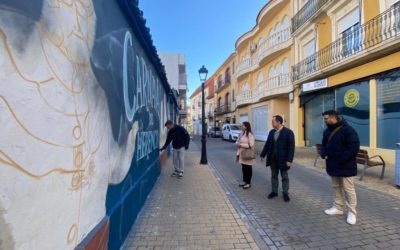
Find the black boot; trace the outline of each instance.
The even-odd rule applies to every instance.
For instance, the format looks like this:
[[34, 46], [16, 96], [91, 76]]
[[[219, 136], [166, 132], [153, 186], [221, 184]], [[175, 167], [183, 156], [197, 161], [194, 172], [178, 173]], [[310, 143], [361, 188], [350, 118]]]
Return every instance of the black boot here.
[[268, 195], [268, 199], [272, 199], [277, 196], [278, 196], [278, 194], [274, 192], [272, 192]]
[[289, 202], [290, 200], [290, 198], [288, 194], [284, 194], [283, 197], [285, 202]]

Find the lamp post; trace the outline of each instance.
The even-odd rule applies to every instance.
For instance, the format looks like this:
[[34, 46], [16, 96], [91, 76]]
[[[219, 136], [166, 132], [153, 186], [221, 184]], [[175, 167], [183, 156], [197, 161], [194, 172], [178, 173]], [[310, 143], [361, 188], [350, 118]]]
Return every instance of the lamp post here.
[[206, 148], [206, 134], [205, 115], [205, 103], [204, 88], [205, 82], [207, 78], [208, 71], [205, 67], [204, 64], [199, 70], [199, 76], [201, 81], [202, 91], [202, 138], [201, 143], [202, 141], [202, 147], [200, 164], [208, 164]]
[[216, 138], [216, 109], [214, 109], [214, 118], [213, 116], [214, 122], [214, 135]]

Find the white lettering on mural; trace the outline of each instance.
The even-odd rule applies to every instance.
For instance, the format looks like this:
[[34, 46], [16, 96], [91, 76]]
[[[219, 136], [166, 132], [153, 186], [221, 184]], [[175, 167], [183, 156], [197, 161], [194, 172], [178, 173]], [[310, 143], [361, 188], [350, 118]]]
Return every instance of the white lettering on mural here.
[[[158, 77], [146, 62], [146, 60], [135, 51], [133, 45], [133, 39], [131, 34], [128, 30], [125, 34], [123, 56], [123, 96], [126, 116], [129, 122], [133, 121], [135, 114], [140, 108], [145, 107], [149, 110], [150, 108], [154, 108], [158, 116], [160, 124], [160, 130], [164, 128], [164, 123], [168, 116], [168, 107], [166, 103], [167, 99], [166, 94], [161, 87]], [[152, 150], [158, 149], [160, 137], [164, 139], [166, 135], [164, 130], [160, 135], [158, 130], [156, 131], [138, 133], [137, 138], [137, 161], [146, 157], [152, 152]], [[129, 74], [128, 70], [134, 70], [134, 75], [133, 82], [129, 82]], [[150, 125], [154, 125], [154, 117], [150, 112]], [[131, 57], [133, 61], [128, 61], [128, 52], [130, 51], [134, 54]], [[129, 88], [129, 85], [136, 87], [134, 88]]]
[[[128, 56], [128, 48], [132, 49], [133, 53], [135, 53], [132, 42], [132, 35], [128, 30], [125, 35], [123, 57], [123, 93], [126, 117], [132, 123], [134, 115], [140, 108], [147, 106], [148, 107], [153, 107], [157, 112], [160, 118], [161, 112], [160, 105], [164, 100], [165, 102], [164, 95], [161, 94], [162, 90], [160, 87], [159, 80], [148, 66], [144, 58], [137, 54], [132, 56], [133, 60], [131, 64], [136, 64], [136, 67], [129, 67]], [[128, 69], [135, 69], [135, 78], [136, 82], [132, 85], [136, 86], [135, 90], [131, 93], [128, 92], [129, 88]], [[130, 95], [131, 97], [134, 100], [130, 100]]]
[[123, 93], [125, 110], [126, 116], [129, 121], [132, 122], [134, 115], [135, 111], [133, 107], [131, 107], [131, 105], [129, 101], [128, 88], [128, 64], [127, 60], [128, 56], [127, 50], [128, 42], [131, 47], [132, 47], [132, 37], [130, 32], [126, 32], [124, 42], [123, 64]]
[[146, 157], [150, 154], [155, 150], [159, 148], [159, 133], [158, 129], [153, 131], [149, 131], [139, 132], [137, 135], [137, 141], [136, 152], [137, 154], [136, 161], [140, 161], [142, 159]]

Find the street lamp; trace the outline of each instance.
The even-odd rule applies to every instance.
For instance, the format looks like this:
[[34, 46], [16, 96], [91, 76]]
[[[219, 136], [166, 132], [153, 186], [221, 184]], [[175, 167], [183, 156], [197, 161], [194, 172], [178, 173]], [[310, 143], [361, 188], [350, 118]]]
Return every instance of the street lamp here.
[[204, 88], [205, 82], [207, 78], [208, 71], [205, 67], [204, 64], [199, 70], [199, 76], [201, 81], [202, 91], [202, 138], [201, 143], [202, 141], [202, 147], [200, 164], [208, 164], [207, 158], [206, 145], [206, 134], [205, 115], [205, 103]]

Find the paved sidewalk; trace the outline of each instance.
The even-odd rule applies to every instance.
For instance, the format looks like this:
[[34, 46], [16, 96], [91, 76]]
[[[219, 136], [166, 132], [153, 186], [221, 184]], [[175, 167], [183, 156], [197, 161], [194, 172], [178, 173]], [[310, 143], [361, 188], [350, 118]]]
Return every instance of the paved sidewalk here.
[[186, 151], [185, 162], [185, 173], [183, 178], [169, 177], [173, 170], [171, 160], [163, 170], [154, 189], [148, 198], [133, 228], [124, 245], [123, 249], [236, 249], [259, 249], [248, 230], [231, 204], [207, 165], [199, 165], [200, 152], [197, 146], [193, 143], [190, 150]]

